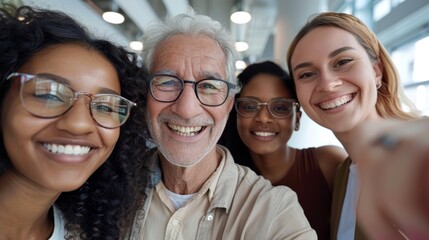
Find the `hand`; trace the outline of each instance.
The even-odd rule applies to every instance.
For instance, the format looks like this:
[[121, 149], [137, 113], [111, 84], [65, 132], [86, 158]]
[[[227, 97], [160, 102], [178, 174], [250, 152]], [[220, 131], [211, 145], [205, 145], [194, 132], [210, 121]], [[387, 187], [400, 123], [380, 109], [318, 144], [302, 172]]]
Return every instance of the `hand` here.
[[398, 122], [386, 121], [374, 123], [363, 126], [350, 153], [351, 158], [357, 163], [361, 188], [358, 204], [357, 215], [359, 223], [371, 239], [429, 239], [429, 119], [416, 120], [418, 121]]

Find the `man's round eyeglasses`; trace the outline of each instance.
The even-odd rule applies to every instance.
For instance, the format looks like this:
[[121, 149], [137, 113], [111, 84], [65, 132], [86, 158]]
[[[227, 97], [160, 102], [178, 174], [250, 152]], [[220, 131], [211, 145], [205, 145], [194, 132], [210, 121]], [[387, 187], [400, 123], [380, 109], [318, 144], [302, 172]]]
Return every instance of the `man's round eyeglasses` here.
[[105, 128], [116, 128], [124, 124], [128, 118], [132, 107], [137, 104], [121, 96], [114, 94], [92, 94], [79, 91], [75, 91], [71, 88], [63, 83], [65, 81], [61, 77], [49, 74], [38, 74], [34, 75], [21, 73], [12, 73], [6, 79], [20, 78], [20, 91], [19, 89], [20, 100], [26, 110], [37, 117], [46, 118], [54, 118], [62, 115], [71, 109], [80, 94], [90, 97], [89, 109], [92, 117], [96, 123]]
[[204, 105], [213, 107], [222, 105], [228, 97], [230, 90], [234, 89], [237, 87], [233, 84], [224, 80], [216, 79], [203, 79], [198, 81], [182, 80], [177, 77], [172, 75], [162, 74], [158, 74], [154, 75], [150, 82], [150, 93], [154, 99], [160, 102], [175, 102], [180, 96], [183, 91], [184, 87], [186, 83], [193, 85], [196, 96], [200, 103]]
[[235, 99], [234, 105], [237, 112], [240, 116], [248, 118], [256, 116], [260, 110], [262, 106], [266, 106], [268, 111], [273, 117], [278, 118], [287, 118], [293, 113], [297, 111], [299, 107], [299, 105], [295, 100], [286, 98], [275, 98], [271, 99], [267, 102], [262, 102], [255, 98], [248, 97], [239, 98]]

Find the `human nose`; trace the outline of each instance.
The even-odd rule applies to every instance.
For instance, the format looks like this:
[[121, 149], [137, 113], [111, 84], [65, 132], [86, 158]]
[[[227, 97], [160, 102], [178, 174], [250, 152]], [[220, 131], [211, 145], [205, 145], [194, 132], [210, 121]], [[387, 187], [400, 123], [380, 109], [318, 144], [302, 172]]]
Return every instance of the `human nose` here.
[[255, 120], [262, 123], [266, 123], [271, 122], [273, 121], [273, 117], [269, 111], [268, 110], [268, 104], [266, 103], [259, 103], [259, 109], [257, 113], [256, 112], [256, 116]]
[[323, 91], [328, 92], [334, 91], [336, 87], [337, 87], [343, 84], [341, 80], [337, 74], [329, 72], [330, 71], [321, 71], [319, 75], [319, 79], [318, 84], [316, 89], [319, 91]]
[[202, 112], [202, 109], [201, 104], [196, 94], [195, 89], [195, 82], [191, 81], [185, 81], [184, 84], [182, 92], [179, 97], [173, 104], [171, 110], [180, 116], [185, 119], [190, 119], [198, 115]]
[[87, 134], [95, 130], [96, 126], [95, 120], [92, 117], [89, 107], [89, 103], [90, 99], [82, 96], [82, 97], [76, 99], [74, 103], [70, 109], [65, 113], [61, 115], [59, 120], [57, 123], [57, 128], [65, 130], [77, 135]]

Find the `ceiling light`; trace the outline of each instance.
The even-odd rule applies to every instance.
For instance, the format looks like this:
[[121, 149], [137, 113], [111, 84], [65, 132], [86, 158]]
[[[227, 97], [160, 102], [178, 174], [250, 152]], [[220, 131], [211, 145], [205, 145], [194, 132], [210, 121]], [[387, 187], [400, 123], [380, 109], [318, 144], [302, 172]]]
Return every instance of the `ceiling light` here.
[[133, 50], [138, 51], [142, 51], [143, 49], [143, 43], [140, 41], [132, 41], [129, 43], [129, 47]]
[[108, 11], [103, 13], [102, 18], [106, 21], [113, 24], [119, 24], [123, 23], [125, 19], [123, 15], [119, 13], [111, 11]]
[[236, 69], [238, 70], [242, 70], [246, 68], [247, 66], [246, 62], [245, 62], [241, 60], [237, 60], [235, 63]]
[[251, 20], [251, 16], [248, 12], [244, 11], [236, 11], [238, 12], [234, 12], [230, 17], [231, 21], [234, 23], [239, 24], [243, 24], [247, 23]]
[[236, 51], [240, 52], [245, 51], [249, 48], [248, 44], [246, 42], [240, 41], [242, 42], [235, 42], [235, 45]]

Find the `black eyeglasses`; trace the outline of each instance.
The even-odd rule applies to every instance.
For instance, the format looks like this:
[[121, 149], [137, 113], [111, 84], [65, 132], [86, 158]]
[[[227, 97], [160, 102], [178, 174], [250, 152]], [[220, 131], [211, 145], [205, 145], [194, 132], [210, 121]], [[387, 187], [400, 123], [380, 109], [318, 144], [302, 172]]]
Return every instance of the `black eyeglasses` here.
[[298, 110], [299, 104], [295, 100], [286, 98], [275, 98], [271, 99], [267, 102], [261, 102], [254, 98], [246, 97], [242, 97], [244, 98], [239, 98], [235, 99], [235, 108], [237, 112], [240, 116], [248, 118], [256, 116], [262, 106], [266, 106], [268, 111], [273, 117], [278, 118], [286, 118], [290, 116], [290, 115]]
[[75, 91], [66, 85], [57, 81], [58, 76], [38, 74], [35, 75], [19, 73], [12, 73], [6, 79], [20, 78], [20, 89], [19, 93], [21, 102], [27, 111], [36, 116], [44, 118], [52, 118], [57, 117], [67, 112], [72, 107], [79, 96], [82, 95], [88, 96], [91, 100], [89, 109], [92, 117], [100, 126], [107, 128], [116, 128], [125, 123], [129, 116], [132, 107], [137, 104], [121, 96], [114, 94], [92, 94], [80, 91]]
[[224, 80], [216, 79], [205, 79], [197, 81], [183, 80], [171, 75], [160, 74], [153, 76], [150, 82], [150, 90], [152, 97], [156, 100], [160, 102], [173, 102], [177, 100], [180, 96], [184, 89], [185, 83], [193, 84], [195, 93], [199, 101], [204, 105], [213, 107], [221, 105], [225, 102], [228, 97], [230, 90], [237, 87], [233, 84]]

